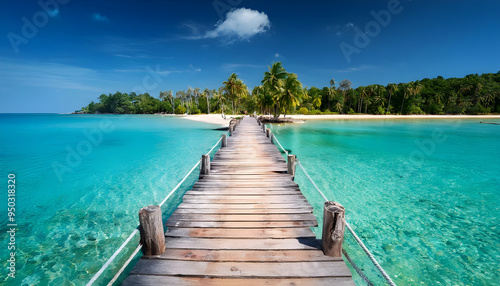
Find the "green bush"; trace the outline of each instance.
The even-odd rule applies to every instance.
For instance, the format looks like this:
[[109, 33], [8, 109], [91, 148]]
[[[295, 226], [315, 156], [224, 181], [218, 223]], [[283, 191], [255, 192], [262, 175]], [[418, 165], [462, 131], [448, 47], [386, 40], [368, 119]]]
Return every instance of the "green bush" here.
[[378, 106], [377, 111], [377, 113], [375, 114], [384, 115], [386, 113], [385, 110], [382, 106]]
[[185, 114], [187, 110], [185, 107], [181, 106], [177, 106], [175, 109], [175, 114]]
[[350, 115], [356, 114], [352, 108], [350, 108], [348, 112], [349, 116]]
[[316, 110], [314, 109], [308, 112], [310, 113], [308, 114], [313, 115], [320, 115], [321, 113], [321, 111], [320, 110]]
[[299, 113], [305, 115], [309, 114], [308, 113], [308, 109], [304, 107], [303, 107], [299, 109]]

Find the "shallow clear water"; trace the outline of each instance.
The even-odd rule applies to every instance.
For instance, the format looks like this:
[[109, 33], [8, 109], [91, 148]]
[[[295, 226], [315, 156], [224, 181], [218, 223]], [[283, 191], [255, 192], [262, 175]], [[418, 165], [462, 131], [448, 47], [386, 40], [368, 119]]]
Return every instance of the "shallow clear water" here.
[[[500, 274], [498, 264], [500, 257], [500, 125], [479, 124], [479, 120], [399, 120], [339, 121], [312, 121], [299, 125], [273, 125], [272, 129], [283, 146], [297, 156], [308, 172], [329, 199], [337, 201], [345, 207], [347, 220], [397, 285], [498, 285]], [[374, 283], [382, 283], [381, 278], [350, 235], [346, 234], [344, 246], [351, 257]], [[302, 172], [297, 170], [297, 180], [309, 201], [314, 204], [316, 217], [322, 219], [322, 199]], [[317, 236], [321, 237], [321, 226], [314, 229]], [[364, 284], [360, 278], [356, 277], [357, 284]]]
[[[149, 116], [78, 115], [0, 114], [0, 173], [5, 187], [9, 173], [16, 174], [16, 221], [17, 271], [15, 280], [7, 278], [7, 259], [1, 261], [1, 284], [16, 285], [84, 285], [125, 240], [138, 224], [138, 211], [143, 206], [160, 203], [164, 198], [207, 151], [217, 142], [223, 132], [211, 130], [215, 126], [171, 117]], [[7, 228], [7, 196], [5, 191], [0, 215], [1, 223], [1, 258], [9, 258]], [[99, 282], [109, 281], [138, 243], [137, 235]], [[175, 208], [183, 194], [197, 178], [197, 170], [163, 208], [165, 217]]]

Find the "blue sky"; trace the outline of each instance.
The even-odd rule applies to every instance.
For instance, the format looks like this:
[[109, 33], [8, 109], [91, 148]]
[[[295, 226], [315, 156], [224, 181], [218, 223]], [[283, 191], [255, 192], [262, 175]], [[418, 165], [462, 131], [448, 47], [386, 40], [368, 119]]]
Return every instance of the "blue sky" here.
[[281, 60], [287, 71], [296, 73], [304, 86], [328, 87], [331, 77], [336, 80], [349, 79], [354, 87], [375, 83], [406, 82], [427, 77], [460, 77], [473, 73], [499, 72], [500, 68], [500, 23], [498, 16], [500, 1], [494, 0], [472, 1], [458, 0], [428, 1], [391, 0], [385, 1], [263, 1], [233, 0], [197, 1], [128, 0], [116, 1], [44, 0], [39, 1], [9, 0], [1, 2], [0, 33], [2, 37], [0, 44], [0, 112], [71, 112], [80, 108], [104, 93], [139, 91], [158, 97], [160, 90], [183, 90], [189, 87], [217, 88], [235, 71], [250, 89], [259, 84], [268, 65]]

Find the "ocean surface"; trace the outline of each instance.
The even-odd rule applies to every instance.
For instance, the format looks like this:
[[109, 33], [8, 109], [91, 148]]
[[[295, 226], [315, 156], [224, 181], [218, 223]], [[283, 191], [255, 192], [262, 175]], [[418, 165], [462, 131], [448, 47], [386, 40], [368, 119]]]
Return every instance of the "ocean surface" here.
[[[479, 124], [479, 120], [382, 120], [350, 121], [309, 121], [305, 124], [272, 126], [272, 130], [285, 148], [293, 152], [327, 197], [345, 205], [347, 220], [397, 285], [496, 285], [500, 279], [498, 264], [500, 260], [500, 125]], [[9, 250], [7, 195], [4, 187], [4, 207], [0, 208], [1, 228], [1, 285], [85, 285], [138, 225], [138, 210], [143, 206], [160, 203], [198, 161], [218, 140], [223, 131], [211, 130], [217, 126], [177, 118], [154, 116], [0, 114], [0, 173], [6, 187], [10, 173], [16, 175], [16, 279], [7, 278]], [[359, 269], [374, 285], [381, 285], [384, 281], [347, 231], [344, 246], [355, 265], [350, 266], [354, 274]], [[312, 204], [321, 225], [322, 199], [302, 172], [298, 169], [296, 180]], [[138, 243], [137, 234], [95, 285], [107, 283], [130, 255]], [[183, 194], [197, 179], [197, 169], [163, 207], [164, 219], [174, 210]], [[360, 276], [354, 276], [358, 285], [366, 284]], [[319, 238], [322, 227], [313, 229]]]
[[[85, 285], [138, 225], [138, 212], [141, 207], [160, 203], [198, 161], [220, 138], [222, 131], [211, 130], [219, 126], [170, 117], [152, 116], [24, 114], [0, 114], [0, 172], [3, 182], [2, 195], [0, 249], [1, 256], [0, 285]], [[16, 279], [8, 278], [9, 241], [7, 203], [8, 174], [15, 174], [16, 204], [15, 215]], [[95, 285], [102, 285], [110, 280], [137, 245], [139, 239], [137, 234], [122, 253], [103, 275]], [[168, 216], [180, 202], [180, 198], [197, 179], [198, 168], [163, 207], [164, 215]]]
[[[284, 148], [296, 155], [308, 173], [329, 199], [341, 203], [346, 209], [346, 218], [348, 222], [397, 285], [498, 285], [500, 278], [500, 125], [480, 124], [478, 119], [428, 120], [365, 120], [309, 121], [304, 124], [286, 125], [272, 125], [272, 130]], [[346, 229], [344, 247], [358, 269], [363, 271], [366, 279], [377, 285], [383, 285], [382, 278]], [[297, 167], [297, 181], [310, 202], [314, 204], [315, 213], [321, 225], [323, 200], [302, 171]], [[358, 285], [365, 284], [360, 276], [356, 275], [355, 280]], [[321, 227], [314, 229], [317, 237], [321, 237]], [[500, 120], [481, 120], [492, 122]]]

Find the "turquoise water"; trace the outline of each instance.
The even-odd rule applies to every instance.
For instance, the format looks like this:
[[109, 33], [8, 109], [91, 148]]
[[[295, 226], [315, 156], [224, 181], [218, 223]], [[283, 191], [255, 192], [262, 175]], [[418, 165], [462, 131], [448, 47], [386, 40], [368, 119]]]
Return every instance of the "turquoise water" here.
[[[273, 125], [272, 129], [284, 147], [296, 155], [316, 183], [329, 199], [334, 200], [345, 206], [347, 220], [397, 285], [497, 285], [500, 280], [500, 230], [499, 226], [500, 208], [500, 125], [479, 124], [479, 120], [382, 120], [370, 121], [333, 121], [312, 121], [299, 125]], [[350, 234], [346, 234], [344, 247], [355, 262], [376, 285], [383, 282]], [[310, 202], [314, 204], [316, 217], [322, 218], [322, 199], [301, 171], [297, 171], [297, 181]], [[321, 227], [313, 229], [321, 237]], [[364, 284], [360, 277], [356, 277], [357, 284]]]
[[[85, 285], [104, 263], [125, 240], [138, 224], [138, 211], [143, 206], [160, 203], [194, 165], [218, 140], [223, 132], [210, 130], [215, 126], [171, 117], [148, 116], [75, 115], [0, 114], [0, 173], [6, 190], [8, 173], [16, 174], [16, 221], [17, 225], [16, 242], [17, 249], [16, 264], [16, 279], [7, 278], [8, 239], [7, 232], [7, 194], [2, 195], [4, 207], [0, 209], [0, 217], [2, 222], [0, 251], [2, 259], [0, 284], [15, 285]], [[138, 243], [137, 235], [97, 284], [110, 280]], [[163, 208], [165, 216], [175, 208], [181, 196], [197, 178], [197, 170]]]

